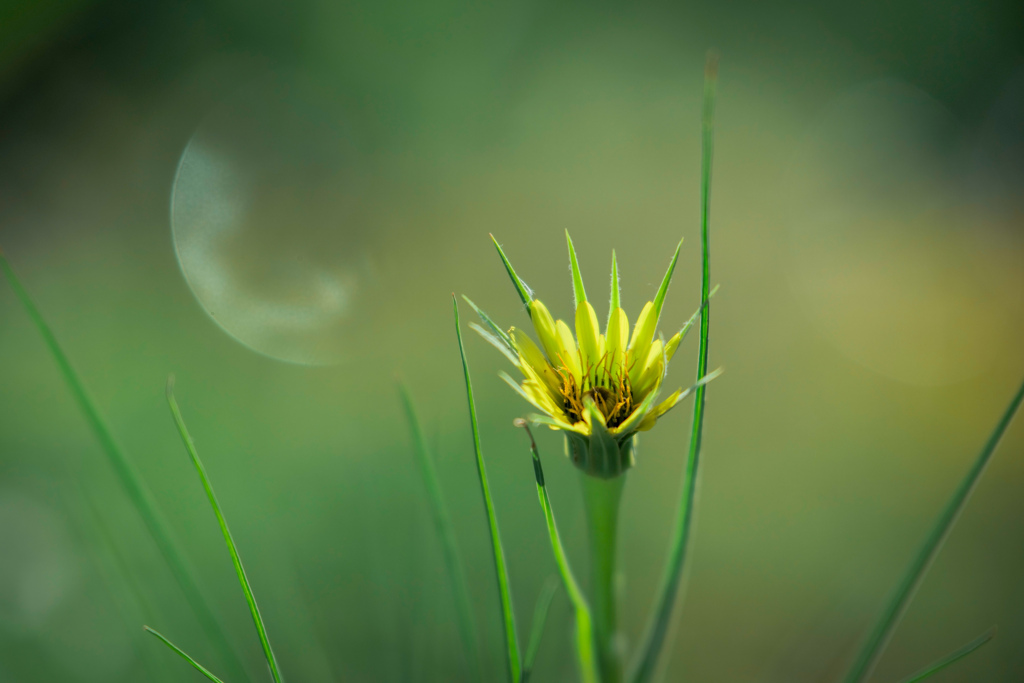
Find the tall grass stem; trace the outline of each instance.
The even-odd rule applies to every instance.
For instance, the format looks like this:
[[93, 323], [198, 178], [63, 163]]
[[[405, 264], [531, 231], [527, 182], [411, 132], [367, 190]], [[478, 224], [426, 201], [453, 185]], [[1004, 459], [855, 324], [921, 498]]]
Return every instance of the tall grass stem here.
[[465, 650], [471, 680], [482, 681], [481, 655], [467, 579], [450, 514], [444, 499], [436, 469], [427, 444], [412, 396], [404, 383], [398, 382], [399, 389], [410, 430], [422, 478], [427, 491], [437, 535], [439, 539], [455, 602], [460, 634]]
[[[698, 472], [702, 442], [707, 384], [701, 384], [696, 390], [689, 448], [685, 466], [681, 498], [677, 513], [670, 552], [652, 614], [631, 679], [633, 683], [648, 683], [654, 675], [666, 638], [682, 581], [687, 553], [691, 541]], [[702, 257], [701, 300], [704, 304], [700, 311], [700, 335], [696, 376], [699, 380], [707, 374], [710, 312], [709, 226], [715, 102], [717, 81], [718, 58], [714, 52], [709, 52], [705, 72], [702, 118], [701, 197], [701, 235]]]
[[977, 485], [1000, 441], [1024, 399], [1024, 383], [1022, 383], [976, 459], [939, 515], [934, 526], [893, 592], [844, 679], [845, 683], [861, 683], [869, 678], [915, 593]]
[[217, 683], [222, 683], [224, 682], [200, 664], [159, 632], [147, 626], [143, 626], [144, 631], [150, 633], [183, 658], [208, 679]]
[[978, 649], [992, 640], [995, 636], [997, 628], [993, 627], [971, 642], [920, 671], [901, 681], [901, 683], [917, 683], [929, 677], [950, 665], [971, 654]]
[[607, 683], [599, 675], [599, 664], [595, 647], [594, 627], [591, 609], [573, 573], [561, 540], [550, 503], [538, 449], [526, 420], [518, 419], [515, 424], [525, 429], [529, 437], [538, 496], [546, 522], [554, 558], [565, 589], [575, 613], [575, 632], [578, 666], [582, 683]]
[[470, 373], [461, 331], [457, 300], [454, 294], [452, 296], [455, 326], [465, 382], [477, 471], [486, 512], [496, 572], [506, 646], [505, 650], [510, 683], [520, 683], [522, 664], [514, 611], [506, 564], [495, 510], [488, 482], [482, 451]]
[[543, 637], [551, 604], [558, 587], [559, 577], [551, 575], [544, 583], [538, 596], [535, 606], [528, 643], [525, 655], [521, 679], [522, 683], [527, 683], [532, 673], [537, 654]]
[[218, 501], [206, 471], [182, 416], [173, 392], [174, 380], [172, 375], [168, 380], [166, 389], [167, 399], [174, 421], [186, 449], [196, 469], [220, 527], [253, 620], [267, 662], [275, 683], [281, 683], [280, 671], [266, 632], [264, 623], [234, 541], [225, 518], [221, 511]]
[[80, 411], [114, 471], [120, 483], [164, 558], [202, 628], [219, 652], [225, 664], [240, 681], [248, 679], [245, 670], [200, 587], [194, 571], [160, 511], [154, 498], [135, 466], [127, 457], [110, 430], [55, 335], [1, 251], [0, 265], [17, 298], [42, 337]]

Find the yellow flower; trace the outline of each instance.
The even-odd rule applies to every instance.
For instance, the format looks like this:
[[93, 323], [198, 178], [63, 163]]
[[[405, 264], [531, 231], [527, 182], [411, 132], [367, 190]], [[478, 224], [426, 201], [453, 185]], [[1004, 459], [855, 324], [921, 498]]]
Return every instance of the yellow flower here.
[[[527, 310], [539, 345], [523, 330], [514, 327], [505, 332], [467, 298], [489, 330], [473, 323], [473, 328], [508, 357], [524, 376], [520, 384], [503, 371], [500, 376], [516, 391], [542, 413], [530, 416], [532, 421], [566, 433], [567, 451], [574, 463], [588, 473], [605, 479], [617, 476], [633, 465], [636, 433], [652, 428], [658, 419], [683, 400], [693, 389], [678, 389], [660, 402], [656, 402], [670, 361], [679, 344], [698, 316], [696, 312], [681, 330], [666, 341], [655, 337], [660, 315], [682, 243], [677, 248], [655, 298], [643, 307], [630, 334], [628, 316], [619, 304], [618, 270], [614, 250], [612, 254], [612, 280], [610, 313], [602, 333], [595, 310], [586, 296], [572, 241], [566, 233], [576, 302], [574, 326], [553, 318], [548, 309], [519, 278], [495, 240], [495, 246]], [[717, 376], [717, 371], [700, 380], [699, 385]]]

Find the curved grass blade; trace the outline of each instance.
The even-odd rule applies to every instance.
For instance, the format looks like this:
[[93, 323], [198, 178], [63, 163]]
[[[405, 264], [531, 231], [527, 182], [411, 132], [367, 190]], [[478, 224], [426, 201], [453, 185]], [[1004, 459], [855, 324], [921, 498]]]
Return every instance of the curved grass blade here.
[[528, 312], [530, 311], [530, 304], [533, 299], [532, 291], [518, 276], [492, 233], [490, 236], [509, 275], [520, 297]]
[[582, 683], [599, 683], [597, 657], [594, 645], [593, 621], [590, 607], [574, 576], [562, 544], [548, 496], [541, 462], [534, 438], [527, 422], [522, 419], [517, 419], [514, 424], [526, 430], [529, 437], [538, 495], [548, 529], [553, 555], [568, 596], [574, 608], [576, 627], [575, 631], [579, 671]]
[[166, 391], [167, 399], [174, 421], [186, 449], [199, 475], [222, 532], [247, 603], [249, 607], [267, 662], [276, 683], [281, 683], [281, 677], [277, 662], [268, 639], [263, 621], [227, 523], [222, 513], [213, 488], [184, 421], [173, 393], [174, 384], [173, 375], [168, 380]]
[[411, 394], [403, 382], [398, 382], [399, 389], [413, 441], [421, 474], [429, 496], [436, 530], [442, 547], [443, 555], [456, 604], [460, 634], [464, 645], [471, 678], [478, 681], [483, 680], [480, 650], [467, 581], [450, 515], [444, 500], [436, 470], [428, 448]]
[[1022, 383], [976, 460], [940, 514], [933, 528], [897, 586], [889, 601], [844, 679], [845, 683], [860, 683], [867, 680], [884, 650], [916, 591], [978, 483], [1001, 439], [1024, 399], [1024, 383]]
[[993, 627], [971, 642], [915, 674], [901, 681], [901, 683], [917, 683], [927, 678], [948, 666], [969, 655], [992, 640], [996, 633], [996, 628]]
[[558, 577], [550, 576], [543, 585], [535, 606], [528, 645], [526, 651], [521, 679], [522, 683], [528, 683], [543, 635], [550, 606], [558, 586]]
[[42, 337], [80, 411], [114, 471], [120, 483], [164, 558], [201, 626], [220, 653], [226, 666], [241, 680], [247, 678], [243, 667], [210, 605], [200, 588], [194, 572], [183, 551], [175, 539], [152, 494], [132, 462], [120, 447], [50, 327], [0, 250], [0, 267], [10, 284], [17, 298]]
[[577, 257], [572, 240], [567, 230], [565, 231], [570, 260], [574, 294], [574, 311], [580, 303], [587, 301], [586, 294], [579, 267]]
[[[684, 475], [682, 495], [676, 518], [670, 554], [654, 608], [631, 680], [635, 683], [647, 683], [653, 677], [665, 640], [680, 586], [692, 531], [693, 513], [703, 429], [705, 398], [707, 383], [700, 385], [696, 391], [690, 442]], [[702, 118], [701, 224], [702, 268], [700, 331], [697, 372], [698, 381], [707, 374], [710, 304], [709, 212], [712, 158], [713, 154], [713, 122], [717, 74], [717, 55], [709, 53], [705, 70], [704, 99]], [[662, 286], [667, 290], [667, 283]]]
[[[522, 664], [516, 628], [516, 623], [504, 554], [497, 520], [487, 478], [482, 452], [470, 374], [461, 332], [457, 300], [453, 293], [452, 297], [457, 338], [464, 374], [478, 476], [484, 501], [493, 551], [506, 643], [506, 654], [510, 683], [519, 683]], [[511, 266], [507, 266], [511, 274]]]
[[223, 683], [221, 680], [186, 653], [175, 645], [159, 632], [147, 626], [143, 626], [143, 630], [153, 635], [191, 664], [196, 669], [202, 673], [208, 679], [217, 683]]

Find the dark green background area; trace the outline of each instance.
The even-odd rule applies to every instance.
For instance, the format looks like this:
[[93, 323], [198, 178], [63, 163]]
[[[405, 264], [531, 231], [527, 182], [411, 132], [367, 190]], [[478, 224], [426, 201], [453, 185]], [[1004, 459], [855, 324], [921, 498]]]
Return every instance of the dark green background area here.
[[[166, 376], [176, 374], [178, 397], [238, 543], [282, 667], [291, 681], [454, 681], [464, 676], [455, 613], [394, 381], [401, 375], [418, 400], [459, 535], [492, 679], [501, 678], [501, 625], [450, 309], [450, 292], [466, 293], [504, 326], [528, 324], [487, 235], [493, 231], [524, 278], [559, 318], [571, 316], [571, 289], [563, 232], [571, 230], [592, 300], [603, 303], [611, 250], [616, 248], [630, 317], [652, 296], [678, 238], [686, 239], [661, 326], [671, 335], [698, 305], [699, 122], [702, 69], [709, 46], [721, 54], [712, 222], [712, 281], [723, 285], [712, 306], [711, 365], [726, 370], [710, 387], [694, 559], [664, 681], [819, 682], [836, 676], [1021, 380], [1024, 324], [1024, 11], [1020, 2], [705, 3], [246, 2], [5, 2], [0, 7], [0, 241], [185, 545], [254, 676], [265, 674], [262, 653], [212, 514], [162, 398]], [[216, 671], [221, 665], [85, 426], [37, 334], [5, 283], [0, 289], [0, 682], [199, 679], [140, 628], [144, 619]], [[176, 260], [168, 209], [177, 162], [194, 132], [224, 98], [262, 74], [283, 71], [310, 74], [343, 104], [355, 175], [365, 184], [358, 218], [327, 226], [299, 213], [289, 231], [375, 265], [348, 326], [343, 363], [304, 367], [260, 355], [225, 333], [194, 298]], [[1017, 422], [928, 578], [872, 680], [894, 682], [998, 623], [997, 640], [935, 681], [1019, 681], [1024, 673], [1024, 428]], [[507, 361], [471, 333], [467, 339], [488, 463], [523, 635], [543, 581], [554, 572], [524, 436], [511, 423], [529, 408], [496, 377]], [[664, 562], [689, 430], [688, 402], [644, 436], [626, 487], [621, 525], [622, 617], [628, 648], [638, 641]], [[577, 479], [556, 434], [539, 434], [553, 505], [578, 574], [585, 576], [585, 541]], [[559, 595], [538, 659], [537, 683], [572, 680], [571, 613]], [[96, 524], [86, 500], [91, 500], [146, 600], [142, 610], [95, 540]], [[890, 107], [829, 119], [827, 113], [865, 92], [912, 93]], [[685, 341], [669, 371], [669, 388], [692, 383], [696, 339]], [[858, 141], [882, 139], [890, 165], [862, 167]]]

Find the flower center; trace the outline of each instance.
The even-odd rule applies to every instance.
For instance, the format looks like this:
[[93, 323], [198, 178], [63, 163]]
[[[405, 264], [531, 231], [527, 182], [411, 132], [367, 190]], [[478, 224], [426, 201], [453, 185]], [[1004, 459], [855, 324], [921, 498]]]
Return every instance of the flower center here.
[[586, 410], [586, 401], [589, 397], [604, 417], [606, 426], [611, 429], [622, 423], [631, 414], [633, 407], [633, 395], [628, 376], [628, 369], [605, 362], [589, 368], [583, 375], [582, 384], [577, 381], [573, 373], [563, 366], [554, 368], [561, 382], [560, 391], [563, 409], [573, 424], [584, 421], [583, 416]]

